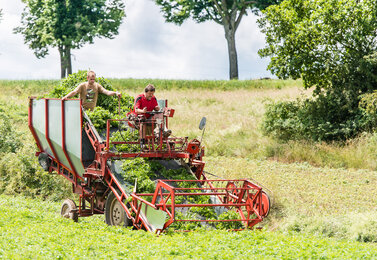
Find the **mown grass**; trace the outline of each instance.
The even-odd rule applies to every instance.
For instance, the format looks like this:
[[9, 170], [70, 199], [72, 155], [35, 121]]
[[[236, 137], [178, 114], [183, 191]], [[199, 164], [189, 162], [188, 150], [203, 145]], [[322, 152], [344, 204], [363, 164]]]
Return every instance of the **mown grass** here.
[[[207, 117], [207, 124], [203, 140], [206, 147], [205, 170], [225, 178], [246, 178], [253, 179], [266, 187], [271, 194], [274, 202], [270, 215], [264, 223], [265, 229], [295, 232], [361, 241], [377, 241], [376, 221], [377, 213], [377, 193], [375, 187], [377, 180], [376, 170], [377, 152], [377, 134], [364, 134], [357, 138], [343, 143], [315, 143], [300, 141], [281, 143], [262, 135], [259, 127], [264, 110], [264, 104], [272, 100], [290, 100], [311, 94], [310, 90], [304, 91], [300, 86], [300, 82], [283, 81], [276, 86], [268, 86], [264, 88], [232, 87], [226, 90], [197, 87], [188, 88], [175, 86], [178, 81], [166, 82], [166, 87], [161, 87], [164, 81], [140, 80], [130, 87], [124, 82], [133, 82], [129, 80], [113, 80], [115, 88], [130, 95], [135, 95], [141, 92], [147, 83], [152, 82], [157, 86], [156, 97], [168, 99], [170, 106], [176, 110], [174, 117], [170, 119], [169, 123], [174, 135], [200, 139], [202, 133], [197, 127], [202, 116]], [[28, 95], [39, 95], [52, 89], [54, 82], [25, 81], [17, 82], [0, 81], [0, 101], [6, 102], [14, 116], [14, 125], [22, 133], [24, 142], [30, 144], [35, 143], [27, 128], [27, 119]], [[31, 146], [22, 150], [23, 154], [34, 154], [35, 150]], [[191, 81], [183, 81], [179, 83], [189, 85]]]
[[376, 222], [377, 216], [377, 191], [375, 187], [377, 180], [377, 175], [375, 171], [365, 170], [336, 169], [327, 167], [315, 167], [307, 163], [282, 163], [274, 161], [219, 157], [211, 157], [206, 159], [206, 170], [211, 173], [215, 173], [220, 177], [232, 179], [237, 178], [248, 178], [263, 186], [272, 199], [273, 205], [268, 218], [263, 224], [267, 230], [279, 230], [292, 231], [360, 241], [377, 242]]
[[108, 226], [98, 217], [81, 218], [78, 223], [59, 217], [59, 204], [45, 201], [35, 200], [18, 196], [14, 197], [0, 195], [0, 258], [9, 259], [116, 259], [124, 258], [131, 259], [175, 259], [179, 258], [190, 259], [288, 259], [296, 258], [301, 259], [344, 259], [377, 258], [377, 245], [345, 241], [339, 241], [327, 238], [299, 235], [291, 233], [256, 231], [235, 232], [217, 231], [201, 231], [185, 233], [174, 233], [158, 236], [142, 231], [135, 231], [120, 227]]

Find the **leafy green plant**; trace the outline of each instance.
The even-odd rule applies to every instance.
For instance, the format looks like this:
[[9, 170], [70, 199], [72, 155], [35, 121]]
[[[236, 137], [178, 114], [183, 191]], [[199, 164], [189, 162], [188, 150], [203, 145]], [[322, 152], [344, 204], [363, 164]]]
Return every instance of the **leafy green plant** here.
[[157, 175], [153, 169], [153, 165], [146, 163], [147, 159], [141, 158], [136, 158], [128, 160], [123, 160], [122, 168], [123, 170], [123, 179], [133, 185], [137, 179], [137, 192], [142, 193], [153, 193], [155, 189], [155, 183], [151, 179]]
[[[93, 124], [94, 127], [99, 130], [105, 130], [107, 125], [107, 120], [112, 119], [112, 115], [109, 110], [107, 110], [99, 106], [96, 106], [93, 111], [90, 111], [90, 110], [86, 112], [90, 119]], [[114, 121], [112, 121], [111, 124], [114, 125]]]
[[[111, 143], [116, 142], [137, 142], [139, 137], [139, 135], [138, 131], [131, 131], [133, 130], [127, 128], [122, 130], [122, 126], [119, 126], [117, 131], [111, 135], [110, 140]], [[121, 144], [113, 144], [113, 147], [116, 151], [121, 152], [136, 152], [140, 151], [140, 145], [139, 143], [135, 144], [129, 144], [123, 143]]]
[[9, 152], [13, 153], [17, 151], [21, 146], [22, 148], [22, 144], [20, 140], [20, 134], [13, 128], [8, 115], [1, 113], [1, 109], [0, 112], [0, 153], [5, 153]]

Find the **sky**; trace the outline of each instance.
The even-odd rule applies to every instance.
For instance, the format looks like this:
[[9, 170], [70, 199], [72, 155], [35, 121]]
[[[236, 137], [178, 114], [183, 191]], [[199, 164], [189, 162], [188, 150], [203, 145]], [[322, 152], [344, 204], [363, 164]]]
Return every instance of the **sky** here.
[[[229, 80], [229, 70], [227, 44], [224, 35], [224, 28], [212, 21], [198, 24], [191, 20], [187, 20], [180, 26], [165, 22], [159, 7], [154, 4], [153, 0], [125, 0], [125, 7], [126, 16], [119, 30], [119, 34], [114, 39], [96, 38], [93, 44], [87, 44], [79, 49], [72, 50], [72, 64], [73, 72], [90, 69], [95, 71], [98, 76], [110, 78], [145, 78], [168, 79], [201, 80]], [[60, 60], [58, 50], [54, 48], [49, 48], [49, 55], [40, 59], [36, 58], [32, 50], [25, 44], [22, 34], [13, 34], [13, 28], [21, 25], [21, 15], [25, 5], [19, 0], [0, 0], [0, 8], [3, 14], [0, 24], [0, 79], [60, 79]], [[266, 70], [269, 60], [260, 58], [257, 53], [265, 44], [264, 36], [260, 31], [256, 23], [257, 17], [251, 13], [244, 17], [236, 33], [236, 43], [238, 58], [239, 79], [255, 79], [272, 76], [270, 72]]]

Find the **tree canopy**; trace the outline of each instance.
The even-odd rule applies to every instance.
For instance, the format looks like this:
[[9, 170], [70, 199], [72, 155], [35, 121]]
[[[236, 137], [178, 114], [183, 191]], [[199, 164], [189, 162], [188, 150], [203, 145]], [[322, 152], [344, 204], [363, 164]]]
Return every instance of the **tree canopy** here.
[[370, 73], [370, 59], [369, 55], [373, 55], [377, 49], [377, 0], [371, 0], [362, 1], [356, 0], [320, 0], [316, 1], [304, 0], [287, 0], [278, 6], [272, 6], [265, 11], [263, 18], [259, 19], [259, 25], [266, 37], [267, 46], [259, 51], [260, 57], [272, 57], [268, 68], [274, 74], [281, 78], [302, 78], [306, 87], [317, 86], [317, 94], [322, 90], [341, 85], [345, 88], [357, 88], [363, 92], [374, 87], [371, 83], [376, 81], [375, 73]]
[[72, 73], [71, 58], [71, 50], [80, 48], [87, 43], [93, 43], [95, 37], [104, 37], [112, 39], [118, 34], [118, 30], [124, 16], [124, 4], [122, 0], [23, 0], [26, 6], [22, 14], [21, 23], [20, 27], [15, 28], [14, 32], [23, 34], [25, 43], [33, 50], [36, 57], [42, 58], [49, 54], [49, 47], [57, 47], [60, 55], [61, 69], [61, 76], [62, 78]]
[[156, 4], [160, 6], [164, 17], [167, 22], [171, 22], [180, 25], [187, 19], [190, 18], [199, 23], [211, 20], [223, 26], [228, 46], [229, 64], [229, 73], [230, 79], [238, 79], [238, 67], [237, 54], [235, 40], [235, 33], [244, 15], [247, 15], [247, 10], [254, 10], [252, 11], [262, 10], [268, 6], [280, 2], [279, 0], [257, 0], [253, 1], [241, 0], [182, 0], [177, 1], [171, 0], [155, 0]]
[[370, 93], [377, 88], [377, 0], [319, 0], [315, 1], [307, 0], [286, 0], [278, 6], [272, 6], [266, 9], [259, 21], [259, 25], [262, 31], [266, 36], [266, 47], [259, 51], [260, 57], [272, 57], [267, 69], [280, 78], [302, 78], [306, 89], [314, 86], [313, 99], [291, 104], [280, 104], [270, 107], [268, 124], [269, 132], [287, 131], [286, 125], [291, 124], [287, 137], [301, 132], [300, 137], [309, 136], [316, 140], [325, 140], [344, 139], [355, 136], [362, 131], [373, 129], [377, 124], [377, 117], [368, 115], [360, 105], [360, 101], [365, 93]]

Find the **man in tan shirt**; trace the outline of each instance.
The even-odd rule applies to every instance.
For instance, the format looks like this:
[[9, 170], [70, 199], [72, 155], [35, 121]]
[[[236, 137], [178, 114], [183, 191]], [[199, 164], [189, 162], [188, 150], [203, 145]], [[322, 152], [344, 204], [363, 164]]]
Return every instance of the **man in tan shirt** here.
[[100, 93], [104, 94], [108, 96], [112, 96], [116, 95], [120, 98], [122, 93], [118, 92], [112, 91], [107, 90], [101, 86], [101, 85], [95, 82], [96, 75], [94, 71], [88, 71], [87, 76], [88, 81], [84, 82], [79, 85], [72, 91], [61, 99], [65, 100], [76, 95], [77, 94], [79, 94], [80, 99], [82, 99], [82, 104], [85, 110], [94, 110], [95, 107], [97, 102], [98, 97], [98, 93]]

